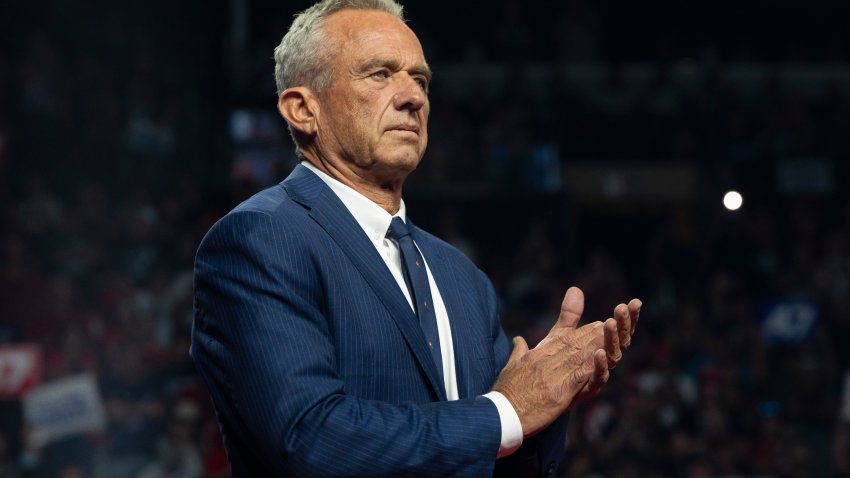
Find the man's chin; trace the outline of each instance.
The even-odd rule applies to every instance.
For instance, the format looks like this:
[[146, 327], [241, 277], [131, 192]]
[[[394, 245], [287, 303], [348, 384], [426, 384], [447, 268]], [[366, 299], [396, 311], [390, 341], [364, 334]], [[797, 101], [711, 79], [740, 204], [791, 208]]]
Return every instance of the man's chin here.
[[390, 168], [406, 169], [412, 171], [421, 162], [422, 155], [418, 147], [406, 146], [407, 147], [394, 148], [394, 150], [385, 154], [381, 154], [377, 155], [376, 160], [377, 165], [381, 165]]
[[387, 179], [403, 179], [409, 174], [416, 169], [420, 162], [421, 156], [416, 152], [411, 151], [409, 154], [397, 154], [385, 157], [378, 158], [373, 164], [372, 169], [377, 175]]

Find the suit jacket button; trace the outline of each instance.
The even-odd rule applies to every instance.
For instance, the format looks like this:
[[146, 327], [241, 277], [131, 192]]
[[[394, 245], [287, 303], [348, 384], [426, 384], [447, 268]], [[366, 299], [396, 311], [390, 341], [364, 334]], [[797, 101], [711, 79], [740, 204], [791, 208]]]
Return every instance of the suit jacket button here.
[[554, 477], [555, 475], [556, 470], [555, 463], [550, 463], [547, 468], [545, 473], [545, 477], [550, 478]]

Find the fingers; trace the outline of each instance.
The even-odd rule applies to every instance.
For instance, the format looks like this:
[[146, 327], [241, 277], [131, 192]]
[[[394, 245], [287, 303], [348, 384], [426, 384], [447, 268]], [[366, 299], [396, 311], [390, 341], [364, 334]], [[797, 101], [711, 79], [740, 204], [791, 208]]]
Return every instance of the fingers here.
[[597, 393], [608, 380], [610, 376], [608, 365], [607, 353], [601, 349], [597, 349], [593, 355], [594, 368], [593, 375], [588, 384], [588, 388], [591, 394]]
[[601, 349], [595, 349], [584, 367], [585, 369], [589, 366], [593, 370], [585, 370], [585, 376], [586, 378], [581, 390], [571, 402], [571, 407], [582, 401], [596, 396], [604, 385], [606, 384], [610, 377], [610, 372], [608, 366], [607, 354], [605, 350]]
[[[602, 322], [594, 322], [565, 333], [558, 337], [565, 346], [561, 353], [568, 355], [566, 366], [576, 367], [576, 361], [581, 361], [581, 365], [573, 369], [573, 383], [583, 382], [582, 388], [570, 405], [596, 395], [610, 378], [610, 370], [616, 367], [623, 356], [623, 352], [630, 346], [631, 338], [639, 319], [642, 302], [633, 298], [628, 304], [619, 304], [614, 310], [614, 317]], [[559, 318], [559, 325], [564, 315], [564, 305], [562, 305], [562, 314]]]
[[557, 337], [564, 347], [561, 349], [561, 353], [569, 353], [573, 350], [578, 349], [582, 349], [590, 344], [595, 348], [600, 348], [604, 345], [603, 327], [604, 323], [597, 321], [585, 325], [569, 333], [563, 333]]
[[628, 349], [631, 343], [631, 337], [634, 333], [640, 314], [642, 303], [639, 299], [633, 299], [627, 304], [619, 304], [615, 309], [614, 316], [618, 323], [619, 336], [620, 340], [620, 344], [623, 350]]
[[630, 345], [631, 339], [631, 331], [632, 329], [630, 311], [626, 304], [619, 304], [614, 311], [614, 318], [617, 324], [617, 332], [619, 336], [619, 342], [623, 349], [627, 349]]
[[513, 349], [510, 356], [509, 355], [508, 363], [514, 362], [518, 360], [527, 353], [529, 349], [527, 343], [524, 338], [520, 336], [516, 336], [513, 340]]
[[[569, 347], [565, 347], [567, 358], [560, 363], [568, 372], [569, 380], [574, 388], [584, 390], [590, 388], [593, 383], [597, 380], [599, 374], [596, 355], [599, 351], [603, 351], [603, 361], [608, 361], [604, 357], [604, 351], [598, 345], [594, 345], [593, 339], [577, 344], [575, 348]], [[603, 324], [598, 322], [581, 327], [585, 329], [598, 325], [601, 327], [592, 327], [601, 334]]]
[[604, 324], [604, 348], [606, 357], [607, 369], [613, 369], [618, 364], [622, 357], [622, 351], [620, 345], [620, 337], [618, 331], [618, 322], [609, 318]]
[[628, 308], [631, 319], [631, 326], [630, 335], [634, 335], [636, 325], [639, 319], [640, 313], [642, 306], [642, 302], [638, 299], [635, 298], [630, 301], [628, 305]]
[[567, 291], [561, 305], [560, 313], [557, 321], [552, 330], [563, 328], [575, 328], [579, 321], [584, 310], [584, 293], [577, 287], [570, 287]]

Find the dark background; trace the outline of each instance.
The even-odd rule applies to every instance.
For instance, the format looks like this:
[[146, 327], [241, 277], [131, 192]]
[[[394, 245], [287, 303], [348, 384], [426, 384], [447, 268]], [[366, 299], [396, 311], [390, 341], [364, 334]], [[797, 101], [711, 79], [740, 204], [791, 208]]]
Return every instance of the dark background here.
[[[850, 2], [836, 2], [521, 2], [502, 0], [493, 2], [409, 2], [405, 10], [435, 73], [429, 151], [404, 190], [409, 214], [418, 224], [464, 249], [490, 277], [500, 294], [506, 330], [537, 342], [550, 327], [565, 289], [574, 283], [586, 291], [586, 320], [605, 319], [617, 303], [637, 295], [646, 303], [635, 344], [601, 396], [574, 412], [562, 477], [850, 476], [850, 393], [842, 391], [850, 366], [850, 196], [842, 183], [850, 177]], [[141, 2], [11, 1], [0, 3], [0, 341], [6, 345], [34, 343], [42, 347], [44, 382], [88, 372], [96, 376], [109, 422], [104, 431], [68, 437], [38, 449], [28, 447], [18, 399], [0, 401], [0, 477], [212, 477], [229, 475], [209, 399], [188, 358], [193, 251], [211, 224], [249, 194], [283, 179], [296, 162], [290, 140], [275, 108], [272, 52], [295, 14], [311, 2], [160, 0]], [[720, 198], [731, 188], [743, 193], [744, 205], [737, 212], [724, 209]], [[790, 330], [803, 317], [808, 326]]]

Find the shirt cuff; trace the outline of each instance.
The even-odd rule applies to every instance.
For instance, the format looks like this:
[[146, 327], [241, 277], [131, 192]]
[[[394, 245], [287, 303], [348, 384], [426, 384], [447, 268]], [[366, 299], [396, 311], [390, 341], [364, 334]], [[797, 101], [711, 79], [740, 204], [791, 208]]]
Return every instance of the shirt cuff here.
[[501, 438], [500, 447], [497, 458], [501, 458], [509, 455], [513, 453], [521, 446], [523, 439], [523, 433], [521, 423], [517, 413], [507, 398], [498, 391], [492, 391], [482, 395], [492, 401], [496, 407], [499, 415], [501, 426]]

